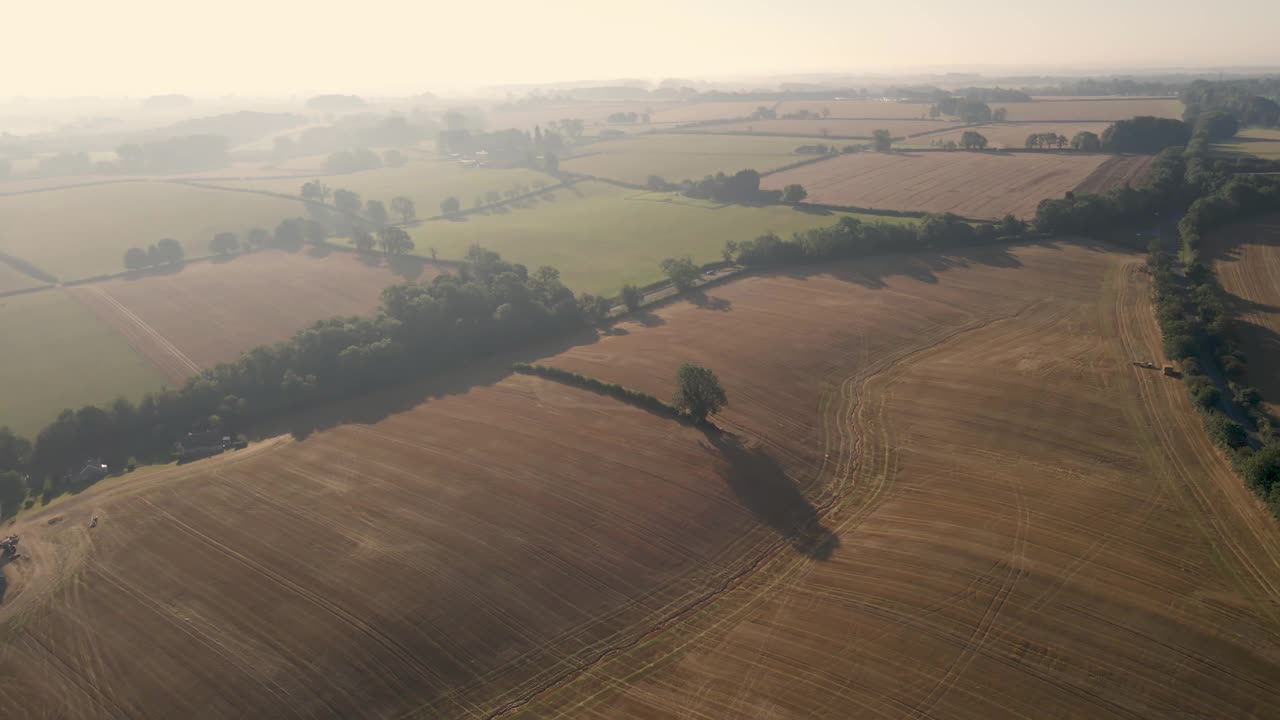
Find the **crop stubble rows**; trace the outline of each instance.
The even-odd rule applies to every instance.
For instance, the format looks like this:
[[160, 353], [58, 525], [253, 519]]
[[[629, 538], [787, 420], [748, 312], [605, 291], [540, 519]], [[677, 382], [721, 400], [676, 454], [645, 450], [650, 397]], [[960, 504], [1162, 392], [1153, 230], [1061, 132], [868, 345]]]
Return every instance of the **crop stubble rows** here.
[[[28, 528], [41, 570], [13, 591], [24, 622], [8, 620], [0, 665], [11, 678], [0, 700], [74, 717], [258, 713], [315, 717], [367, 713], [489, 717], [507, 710], [554, 717], [736, 717], [1077, 715], [1131, 717], [1195, 710], [1259, 712], [1275, 705], [1276, 588], [1274, 531], [1214, 454], [1177, 384], [1127, 364], [1160, 346], [1134, 259], [1070, 245], [887, 259], [742, 280], [623, 326], [626, 330], [543, 361], [660, 394], [683, 359], [710, 364], [722, 375], [733, 403], [720, 422], [729, 435], [706, 435], [581, 391], [525, 376], [433, 388], [428, 403], [377, 422], [359, 422], [172, 472], [173, 478], [68, 501], [59, 513], [99, 511], [105, 522], [91, 537], [79, 523]], [[839, 541], [830, 554], [803, 551], [770, 507], [795, 502]]]

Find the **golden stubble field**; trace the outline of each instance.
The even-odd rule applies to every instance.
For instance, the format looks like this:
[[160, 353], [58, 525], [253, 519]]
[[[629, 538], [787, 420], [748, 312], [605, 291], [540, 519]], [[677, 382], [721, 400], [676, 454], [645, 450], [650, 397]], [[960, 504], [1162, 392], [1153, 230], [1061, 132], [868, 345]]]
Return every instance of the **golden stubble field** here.
[[599, 717], [1039, 717], [1264, 716], [1277, 704], [1280, 661], [1276, 530], [1207, 441], [1178, 383], [1130, 365], [1132, 357], [1160, 358], [1139, 258], [1101, 248], [1058, 244], [879, 259], [748, 277], [640, 316], [607, 336], [545, 349], [541, 361], [665, 395], [680, 361], [705, 363], [720, 373], [732, 402], [707, 434], [578, 389], [485, 367], [290, 421], [297, 436], [256, 443], [248, 450], [99, 487], [19, 522], [26, 558], [9, 566], [0, 622], [0, 710], [38, 717]]
[[1099, 154], [1042, 154], [956, 151], [899, 151], [851, 153], [768, 175], [761, 182], [766, 189], [780, 189], [797, 182], [807, 190], [809, 203], [905, 211], [951, 212], [965, 217], [995, 219], [1010, 214], [1027, 219], [1032, 218], [1041, 199], [1058, 197], [1077, 188], [1110, 158]]

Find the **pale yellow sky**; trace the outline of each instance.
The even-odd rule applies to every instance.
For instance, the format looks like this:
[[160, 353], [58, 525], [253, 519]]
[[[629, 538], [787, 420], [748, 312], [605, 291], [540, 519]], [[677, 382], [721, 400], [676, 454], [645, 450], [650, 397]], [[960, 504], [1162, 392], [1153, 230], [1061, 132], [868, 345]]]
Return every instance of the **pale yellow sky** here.
[[144, 95], [172, 91], [199, 95], [333, 92], [408, 93], [483, 84], [629, 77], [718, 76], [800, 71], [872, 72], [921, 66], [972, 65], [1024, 66], [1031, 73], [1052, 65], [1175, 67], [1280, 64], [1280, 0], [1079, 0], [1061, 3], [997, 0], [914, 0], [908, 3], [814, 0], [794, 4], [773, 0], [591, 0], [489, 0], [485, 2], [382, 0], [337, 3], [294, 0], [4, 0], [5, 36], [0, 45], [1, 95]]

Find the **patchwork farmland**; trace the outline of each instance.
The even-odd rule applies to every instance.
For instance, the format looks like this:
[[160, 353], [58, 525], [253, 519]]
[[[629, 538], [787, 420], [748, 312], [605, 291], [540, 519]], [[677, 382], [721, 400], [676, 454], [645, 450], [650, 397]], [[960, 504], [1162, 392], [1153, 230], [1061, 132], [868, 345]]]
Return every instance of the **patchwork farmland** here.
[[1069, 140], [1078, 132], [1093, 132], [1100, 137], [1110, 123], [1089, 123], [1059, 122], [1057, 123], [1005, 123], [968, 126], [929, 134], [912, 138], [906, 141], [908, 145], [919, 146], [940, 145], [948, 141], [959, 143], [964, 132], [973, 131], [983, 135], [988, 141], [990, 148], [1016, 149], [1025, 148], [1028, 135], [1051, 133], [1064, 136]]
[[1109, 158], [1103, 155], [1045, 154], [1002, 154], [987, 152], [901, 152], [848, 154], [767, 176], [762, 185], [776, 190], [797, 182], [807, 189], [809, 203], [904, 211], [951, 212], [965, 217], [995, 219], [1010, 213], [1023, 218], [1033, 218], [1038, 203], [1045, 198], [1053, 198], [1075, 189]]
[[[579, 389], [506, 371], [503, 360], [294, 420], [295, 431], [327, 426], [326, 415], [361, 419], [295, 440], [283, 438], [83, 495], [18, 521], [28, 562], [11, 579], [0, 619], [10, 640], [0, 647], [5, 702], [42, 716], [240, 715], [486, 717], [742, 717], [745, 708], [768, 707], [776, 717], [814, 717], [863, 706], [893, 715], [1131, 717], [1167, 711], [1247, 717], [1280, 701], [1276, 562], [1280, 555], [1273, 527], [1209, 444], [1179, 383], [1131, 365], [1132, 357], [1161, 358], [1140, 258], [1102, 248], [1046, 242], [1037, 246], [880, 258], [749, 277], [655, 311], [615, 333], [544, 348], [542, 362], [660, 393], [681, 361], [715, 364], [733, 401], [712, 431], [699, 431]], [[79, 519], [91, 513], [103, 521], [91, 534]]]

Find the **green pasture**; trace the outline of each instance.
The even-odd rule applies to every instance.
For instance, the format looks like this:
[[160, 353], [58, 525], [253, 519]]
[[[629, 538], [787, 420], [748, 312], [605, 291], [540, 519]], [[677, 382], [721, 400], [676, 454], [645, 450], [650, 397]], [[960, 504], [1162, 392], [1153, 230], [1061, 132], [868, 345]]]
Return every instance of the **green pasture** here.
[[254, 194], [222, 191], [168, 182], [124, 182], [20, 194], [0, 197], [0, 251], [28, 262], [63, 281], [124, 271], [123, 256], [128, 247], [144, 247], [168, 236], [181, 242], [189, 256], [208, 255], [208, 243], [217, 232], [232, 231], [242, 234], [254, 225], [272, 229], [281, 219], [305, 214], [302, 202]]
[[[531, 188], [538, 180], [552, 185], [556, 181], [546, 174], [526, 169], [497, 169], [463, 166], [455, 160], [428, 158], [416, 158], [402, 167], [386, 167], [346, 174], [316, 177], [332, 189], [345, 189], [358, 193], [362, 200], [380, 200], [390, 209], [390, 199], [403, 195], [413, 200], [418, 217], [426, 218], [441, 214], [441, 202], [451, 196], [457, 197], [464, 209], [473, 207], [476, 197], [485, 195], [491, 191], [501, 194], [512, 189]], [[222, 183], [240, 188], [298, 195], [306, 178], [276, 180], [250, 180]]]
[[802, 145], [811, 145], [820, 141], [812, 138], [694, 134], [647, 134], [594, 143], [578, 149], [573, 157], [561, 161], [562, 170], [643, 185], [652, 174], [673, 182], [688, 179], [698, 179], [720, 172], [730, 174], [747, 168], [763, 172], [794, 163], [813, 156], [795, 154], [795, 149]]
[[1244, 128], [1233, 138], [1228, 141], [1216, 143], [1212, 147], [1218, 153], [1229, 156], [1254, 156], [1270, 160], [1280, 160], [1280, 129]]
[[[726, 240], [748, 240], [771, 231], [784, 236], [796, 231], [834, 224], [843, 214], [803, 212], [784, 205], [750, 207], [691, 201], [672, 193], [652, 193], [630, 190], [599, 182], [589, 181], [548, 192], [545, 198], [495, 212], [468, 215], [458, 219], [427, 222], [410, 228], [418, 254], [428, 255], [433, 247], [441, 259], [461, 259], [471, 244], [479, 244], [530, 268], [549, 264], [561, 270], [563, 282], [574, 290], [614, 296], [624, 283], [646, 284], [662, 278], [658, 263], [665, 257], [690, 255], [698, 264], [718, 260]], [[906, 219], [859, 216], [866, 220], [911, 221]]]
[[31, 437], [65, 408], [78, 408], [87, 404], [105, 405], [121, 395], [134, 399], [165, 384], [162, 376], [120, 336], [97, 320], [91, 312], [62, 289], [52, 289], [0, 299], [0, 337], [6, 338], [4, 360], [0, 365], [0, 423]]

